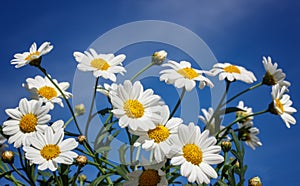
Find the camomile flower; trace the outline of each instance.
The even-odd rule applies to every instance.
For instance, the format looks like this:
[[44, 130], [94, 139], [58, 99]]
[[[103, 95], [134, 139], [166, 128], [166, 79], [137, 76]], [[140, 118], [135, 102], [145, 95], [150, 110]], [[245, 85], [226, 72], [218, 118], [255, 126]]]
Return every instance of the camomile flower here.
[[75, 59], [78, 63], [77, 68], [82, 71], [92, 71], [94, 76], [97, 77], [102, 77], [105, 79], [109, 79], [114, 82], [116, 81], [116, 73], [120, 73], [122, 75], [126, 72], [125, 68], [121, 66], [123, 61], [125, 60], [126, 56], [123, 54], [116, 56], [113, 54], [98, 54], [94, 49], [90, 48], [89, 51], [85, 51], [84, 53], [78, 52], [74, 52], [73, 56], [74, 55]]
[[37, 50], [37, 46], [35, 42], [31, 45], [29, 52], [19, 53], [18, 53], [14, 55], [14, 59], [11, 60], [11, 64], [15, 65], [15, 68], [19, 68], [26, 65], [31, 63], [35, 61], [39, 61], [40, 62], [42, 56], [50, 52], [53, 48], [53, 46], [49, 44], [51, 43], [49, 42], [44, 42]]
[[154, 129], [150, 129], [147, 131], [133, 131], [133, 134], [137, 135], [139, 137], [134, 145], [138, 146], [142, 144], [142, 148], [146, 150], [153, 150], [154, 156], [156, 162], [160, 162], [164, 160], [168, 156], [171, 149], [172, 142], [177, 138], [177, 134], [178, 126], [183, 122], [181, 118], [173, 118], [169, 119], [170, 113], [168, 106], [164, 105], [166, 106], [162, 106], [161, 110], [161, 114], [162, 118], [159, 122], [155, 123], [156, 127]]
[[181, 175], [187, 177], [188, 181], [192, 183], [196, 181], [199, 184], [206, 183], [206, 184], [210, 183], [210, 178], [216, 178], [219, 176], [216, 172], [211, 166], [211, 164], [218, 164], [224, 161], [224, 158], [219, 154], [221, 151], [221, 147], [216, 145], [217, 141], [215, 137], [211, 136], [209, 138], [209, 131], [205, 130], [202, 134], [200, 128], [192, 123], [191, 122], [188, 126], [184, 125], [180, 125], [178, 128], [178, 141], [173, 144], [179, 145], [173, 149], [177, 152], [171, 160], [171, 165], [180, 165], [180, 171]]
[[247, 121], [244, 123], [238, 123], [239, 129], [239, 134], [238, 132], [239, 137], [243, 142], [244, 140], [246, 144], [254, 150], [258, 147], [262, 146], [262, 144], [260, 140], [257, 136], [259, 133], [259, 129], [255, 127], [253, 127], [253, 122], [251, 121]]
[[116, 91], [117, 87], [118, 87], [116, 83], [113, 83], [110, 85], [106, 83], [105, 82], [103, 86], [100, 86], [102, 85], [97, 86], [97, 92], [99, 92], [105, 95], [105, 96], [109, 96], [109, 93], [112, 91]]
[[[59, 91], [52, 83], [47, 77], [42, 77], [38, 75], [34, 78], [27, 78], [25, 84], [22, 86], [26, 88], [33, 94], [31, 95], [33, 99], [40, 99], [51, 109], [55, 108], [54, 107], [55, 102], [56, 103], [63, 107], [63, 103], [61, 97], [63, 97]], [[66, 97], [67, 98], [73, 97], [72, 96], [72, 94], [65, 91], [69, 88], [70, 84], [67, 82], [62, 82], [58, 83], [57, 79], [53, 79], [53, 80], [58, 86], [62, 91]]]
[[229, 63], [218, 63], [213, 66], [213, 69], [210, 70], [211, 74], [209, 75], [215, 76], [219, 74], [219, 80], [223, 80], [225, 79], [231, 82], [237, 80], [239, 80], [248, 83], [252, 83], [257, 80], [253, 73], [247, 70], [243, 67], [235, 65], [233, 65]]
[[5, 109], [6, 114], [11, 118], [3, 123], [3, 133], [9, 137], [8, 142], [10, 144], [14, 143], [14, 147], [18, 148], [22, 145], [30, 145], [30, 137], [35, 136], [38, 131], [43, 132], [47, 127], [46, 123], [50, 121], [51, 117], [48, 113], [49, 111], [48, 106], [42, 106], [42, 101], [32, 100], [28, 101], [25, 97], [19, 101], [19, 107], [12, 109]]
[[295, 119], [291, 114], [298, 111], [295, 108], [291, 107], [292, 103], [291, 99], [290, 101], [290, 96], [284, 93], [287, 91], [287, 87], [285, 86], [281, 87], [279, 84], [275, 84], [277, 85], [272, 86], [272, 93], [271, 93], [273, 101], [270, 105], [269, 108], [270, 112], [273, 114], [279, 115], [282, 119], [288, 128], [290, 128], [290, 124], [296, 124], [296, 120]]
[[38, 164], [38, 170], [44, 170], [49, 169], [52, 171], [56, 171], [58, 167], [58, 163], [66, 164], [69, 165], [73, 163], [73, 158], [76, 158], [78, 156], [76, 152], [70, 151], [75, 149], [79, 145], [74, 138], [70, 138], [63, 140], [64, 136], [64, 131], [61, 129], [55, 132], [50, 128], [46, 128], [44, 134], [39, 132], [37, 133], [36, 137], [31, 139], [31, 146], [24, 146], [23, 149], [25, 152], [25, 157], [29, 160], [31, 164]]
[[168, 185], [168, 182], [166, 178], [165, 172], [162, 171], [161, 168], [164, 165], [165, 161], [164, 162], [156, 164], [151, 165], [147, 165], [143, 166], [143, 170], [137, 170], [132, 172], [128, 174], [127, 175], [129, 179], [129, 181], [124, 182], [123, 186], [138, 186], [136, 185], [143, 186], [164, 186]]
[[[215, 116], [213, 119], [212, 117], [214, 113], [213, 107], [212, 109], [211, 106], [208, 110], [204, 109], [201, 109], [203, 116], [201, 115], [200, 114], [199, 118], [206, 126], [205, 125], [205, 129], [209, 130], [210, 135], [214, 135], [224, 128], [226, 128], [225, 127], [221, 125], [221, 118], [219, 116]], [[221, 136], [225, 133], [223, 132], [218, 135]], [[219, 126], [219, 128], [216, 127]]]
[[[249, 107], [244, 106], [244, 102], [243, 101], [239, 101], [237, 108], [244, 110], [242, 111], [237, 111], [236, 114], [236, 118], [240, 118], [248, 116], [252, 114], [253, 114], [252, 108], [247, 108]], [[251, 117], [248, 117], [240, 121], [242, 123], [244, 122], [253, 120], [253, 116], [249, 116]]]
[[161, 117], [159, 114], [161, 109], [160, 100], [160, 96], [153, 94], [153, 89], [148, 89], [144, 91], [141, 83], [137, 80], [133, 85], [129, 80], [125, 80], [124, 85], [120, 84], [118, 85], [117, 90], [113, 91], [114, 90], [110, 91], [110, 96], [113, 107], [112, 113], [113, 113], [115, 117], [119, 118], [119, 124], [121, 128], [129, 126], [130, 129], [134, 131], [138, 130], [143, 131], [147, 131], [156, 127], [155, 123], [161, 122]]
[[278, 65], [276, 62], [273, 64], [272, 65], [272, 60], [270, 56], [267, 57], [267, 59], [264, 55], [263, 58], [262, 62], [264, 66], [266, 72], [263, 78], [263, 84], [269, 85], [273, 85], [278, 84], [281, 86], [286, 86], [286, 87], [290, 86], [290, 82], [284, 80], [286, 76], [286, 74], [281, 71], [283, 70], [278, 68], [277, 69]]
[[168, 84], [173, 84], [177, 88], [182, 88], [184, 87], [187, 91], [191, 91], [195, 86], [196, 84], [196, 80], [200, 82], [199, 86], [201, 89], [205, 86], [209, 86], [211, 88], [214, 86], [212, 82], [207, 78], [202, 75], [203, 71], [192, 68], [190, 63], [186, 61], [182, 61], [178, 63], [174, 61], [168, 61], [167, 65], [166, 63], [161, 66], [167, 67], [171, 67], [171, 69], [166, 69], [161, 71], [160, 74], [160, 81], [164, 81]]

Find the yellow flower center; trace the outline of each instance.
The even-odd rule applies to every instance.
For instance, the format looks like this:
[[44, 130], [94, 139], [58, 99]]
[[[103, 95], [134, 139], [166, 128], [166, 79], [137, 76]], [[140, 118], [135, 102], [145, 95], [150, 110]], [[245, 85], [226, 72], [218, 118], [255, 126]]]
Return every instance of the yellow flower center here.
[[40, 52], [38, 51], [31, 53], [25, 58], [25, 60], [30, 61], [36, 59], [40, 56]]
[[59, 146], [52, 144], [47, 144], [49, 145], [45, 145], [41, 150], [40, 153], [42, 157], [48, 161], [49, 160], [51, 160], [57, 157], [58, 157], [59, 153], [60, 155], [60, 150]]
[[183, 68], [176, 71], [185, 78], [190, 79], [192, 79], [199, 76], [199, 75], [193, 68], [187, 67], [185, 68]]
[[280, 109], [281, 113], [280, 114], [284, 112], [284, 107], [282, 103], [281, 103], [279, 99], [277, 99], [275, 100], [276, 106], [276, 107]]
[[20, 130], [24, 133], [28, 133], [36, 131], [36, 126], [38, 122], [38, 120], [36, 116], [37, 115], [35, 115], [31, 113], [23, 115], [21, 119], [19, 125], [20, 123]]
[[238, 67], [237, 67], [233, 65], [230, 65], [222, 69], [226, 72], [231, 73], [236, 73], [241, 74], [241, 73]]
[[131, 118], [139, 118], [143, 116], [144, 114], [144, 108], [142, 104], [137, 100], [127, 100], [124, 104], [123, 108], [125, 111], [127, 116]]
[[107, 70], [110, 66], [107, 62], [107, 61], [101, 58], [98, 58], [94, 59], [90, 62], [91, 66], [99, 70], [103, 70], [101, 71]]
[[55, 89], [53, 87], [45, 86], [38, 89], [38, 94], [43, 97], [49, 100], [50, 100], [55, 97], [57, 97], [57, 93]]
[[157, 127], [153, 129], [148, 131], [148, 135], [150, 139], [153, 139], [155, 143], [159, 143], [166, 140], [169, 136], [170, 135], [169, 131], [166, 127], [162, 125], [158, 125]]
[[202, 161], [202, 155], [203, 155], [202, 151], [197, 145], [193, 144], [186, 144], [182, 149], [183, 153], [183, 157], [189, 162], [190, 162], [195, 165], [199, 165]]
[[157, 170], [150, 169], [148, 170], [143, 171], [139, 178], [139, 186], [157, 186], [157, 185], [160, 181], [160, 177]]

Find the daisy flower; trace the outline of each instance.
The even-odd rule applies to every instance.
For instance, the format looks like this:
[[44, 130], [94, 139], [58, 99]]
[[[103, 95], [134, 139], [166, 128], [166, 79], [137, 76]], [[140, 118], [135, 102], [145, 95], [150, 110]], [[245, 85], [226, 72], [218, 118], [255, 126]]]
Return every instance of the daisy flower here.
[[133, 134], [137, 135], [139, 137], [134, 145], [138, 146], [142, 144], [142, 148], [146, 150], [153, 150], [155, 161], [159, 162], [163, 161], [168, 155], [171, 149], [172, 141], [174, 141], [176, 137], [177, 139], [177, 134], [178, 126], [183, 122], [181, 118], [171, 118], [169, 121], [170, 112], [168, 106], [164, 105], [166, 106], [162, 106], [161, 110], [161, 114], [162, 118], [159, 122], [155, 123], [156, 127], [147, 131], [133, 131]]
[[[240, 118], [245, 117], [249, 115], [253, 114], [252, 108], [247, 108], [249, 107], [244, 106], [244, 102], [242, 101], [241, 100], [238, 104], [237, 108], [244, 110], [245, 111], [237, 111], [236, 114], [236, 118]], [[244, 122], [253, 120], [253, 116], [249, 116], [251, 117], [248, 117], [240, 121], [241, 123], [245, 123]]]
[[263, 78], [263, 84], [269, 85], [273, 85], [278, 84], [281, 86], [286, 86], [286, 87], [290, 86], [290, 82], [284, 80], [286, 76], [286, 74], [282, 72], [282, 69], [277, 69], [278, 65], [276, 62], [273, 64], [272, 65], [272, 60], [270, 56], [266, 58], [264, 55], [262, 62], [264, 66], [266, 72]]
[[37, 46], [35, 42], [31, 45], [29, 52], [19, 53], [18, 53], [14, 55], [14, 59], [11, 60], [11, 64], [15, 65], [15, 68], [19, 68], [37, 60], [40, 60], [42, 56], [50, 52], [53, 48], [53, 46], [49, 44], [51, 43], [49, 42], [44, 42], [37, 50]]
[[67, 164], [69, 165], [73, 163], [73, 158], [76, 158], [78, 156], [76, 152], [70, 151], [78, 147], [78, 142], [73, 138], [69, 138], [63, 141], [64, 135], [64, 131], [61, 129], [54, 133], [54, 131], [50, 128], [46, 128], [44, 134], [39, 132], [37, 133], [36, 137], [31, 139], [31, 146], [24, 146], [23, 149], [25, 152], [25, 157], [29, 160], [31, 164], [38, 164], [38, 170], [44, 170], [49, 169], [52, 171], [56, 171], [58, 167], [58, 163]]
[[247, 122], [243, 123], [244, 124], [238, 123], [239, 131], [239, 137], [243, 142], [244, 140], [246, 144], [254, 150], [258, 147], [262, 146], [262, 144], [257, 136], [259, 133], [259, 129], [255, 127], [253, 127], [253, 122], [251, 121], [245, 121]]
[[[63, 97], [60, 92], [52, 83], [47, 77], [42, 77], [38, 75], [34, 78], [27, 78], [26, 80], [26, 84], [23, 84], [23, 87], [27, 88], [32, 94], [31, 97], [34, 99], [40, 99], [51, 109], [55, 108], [54, 107], [54, 103], [56, 103], [63, 107], [63, 103], [61, 97]], [[57, 79], [52, 79], [55, 83], [62, 91], [66, 97], [67, 98], [68, 98], [72, 97], [72, 93], [66, 92], [70, 85], [68, 82], [64, 82], [58, 83]]]
[[178, 128], [178, 141], [174, 143], [179, 146], [173, 149], [178, 152], [171, 160], [171, 164], [176, 165], [181, 165], [180, 170], [181, 175], [187, 177], [188, 181], [192, 183], [196, 181], [199, 184], [206, 183], [206, 184], [210, 183], [210, 178], [217, 178], [218, 176], [215, 170], [211, 166], [211, 164], [218, 164], [224, 161], [224, 158], [220, 155], [221, 147], [216, 145], [217, 141], [215, 137], [211, 136], [209, 138], [209, 131], [205, 130], [202, 134], [200, 128], [192, 123], [191, 122], [188, 126], [184, 125], [180, 125]]
[[168, 185], [168, 181], [167, 181], [165, 173], [161, 170], [161, 168], [164, 164], [166, 162], [162, 162], [162, 163], [144, 166], [143, 165], [143, 170], [137, 170], [128, 174], [127, 175], [129, 179], [129, 181], [127, 181], [122, 185], [125, 186], [130, 186], [134, 185], [145, 186], [164, 186]]
[[90, 51], [85, 51], [84, 53], [78, 52], [74, 52], [73, 56], [74, 55], [75, 59], [78, 63], [77, 68], [82, 71], [93, 71], [93, 75], [96, 77], [102, 77], [105, 79], [109, 79], [115, 83], [116, 79], [115, 73], [119, 73], [123, 75], [126, 71], [124, 67], [121, 66], [123, 61], [125, 60], [126, 56], [123, 54], [116, 56], [113, 55], [115, 54], [99, 54], [92, 48], [88, 50]]
[[247, 70], [243, 67], [235, 65], [233, 65], [229, 63], [218, 63], [213, 66], [213, 69], [210, 70], [211, 74], [211, 75], [216, 76], [218, 73], [219, 75], [219, 80], [224, 80], [225, 78], [229, 81], [231, 82], [235, 80], [239, 80], [248, 83], [252, 83], [257, 80], [253, 73]]
[[290, 101], [290, 96], [284, 93], [287, 91], [287, 87], [285, 86], [281, 87], [279, 84], [275, 84], [277, 85], [272, 86], [272, 93], [271, 93], [273, 100], [274, 101], [270, 104], [269, 109], [272, 114], [275, 114], [280, 116], [288, 128], [290, 128], [290, 124], [296, 124], [296, 120], [295, 119], [291, 114], [298, 111], [295, 108], [291, 107], [292, 103], [291, 99]]
[[200, 82], [199, 86], [201, 89], [205, 86], [209, 86], [211, 88], [213, 87], [213, 83], [207, 78], [202, 75], [203, 71], [202, 71], [192, 68], [190, 63], [186, 61], [182, 61], [178, 63], [174, 61], [168, 61], [167, 65], [166, 63], [161, 66], [167, 67], [171, 67], [171, 69], [162, 70], [160, 73], [160, 81], [164, 81], [168, 84], [174, 84], [174, 86], [178, 88], [182, 88], [184, 87], [187, 91], [191, 91], [195, 86], [196, 84], [196, 80]]
[[6, 114], [11, 118], [3, 123], [3, 134], [10, 136], [7, 143], [11, 144], [14, 143], [14, 147], [18, 148], [22, 145], [30, 145], [30, 137], [35, 136], [38, 131], [43, 132], [46, 127], [47, 127], [46, 123], [51, 120], [51, 116], [48, 114], [49, 110], [48, 106], [42, 106], [42, 101], [32, 100], [28, 101], [25, 97], [19, 101], [19, 107], [12, 109], [5, 109]]
[[147, 131], [156, 127], [155, 123], [160, 122], [162, 117], [159, 114], [161, 109], [160, 100], [160, 96], [153, 94], [153, 89], [148, 89], [144, 91], [141, 83], [137, 80], [133, 85], [129, 80], [125, 80], [124, 85], [119, 84], [116, 91], [110, 91], [110, 96], [113, 107], [112, 111], [115, 117], [119, 118], [119, 125], [123, 128], [129, 126], [130, 129], [134, 131], [138, 129], [138, 130]]
[[[212, 118], [212, 117], [214, 113], [213, 107], [212, 109], [211, 106], [208, 110], [204, 109], [201, 109], [203, 116], [200, 115], [199, 118], [206, 126], [205, 129], [209, 130], [210, 135], [214, 135], [225, 127], [221, 125], [221, 118], [219, 116], [217, 117]], [[218, 134], [221, 136], [222, 136], [223, 133]], [[218, 126], [219, 126], [219, 128], [215, 127]]]

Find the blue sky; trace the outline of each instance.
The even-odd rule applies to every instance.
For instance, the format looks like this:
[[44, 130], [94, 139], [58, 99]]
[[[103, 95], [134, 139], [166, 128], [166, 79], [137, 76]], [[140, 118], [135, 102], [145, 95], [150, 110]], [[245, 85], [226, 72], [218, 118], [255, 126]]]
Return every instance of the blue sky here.
[[[269, 55], [279, 63], [279, 67], [283, 69], [292, 85], [289, 89], [293, 105], [299, 110], [299, 86], [300, 81], [298, 77], [300, 38], [299, 1], [291, 0], [285, 1], [281, 0], [249, 1], [230, 0], [226, 1], [217, 0], [212, 2], [193, 0], [183, 2], [170, 0], [160, 1], [123, 1], [91, 1], [87, 2], [79, 1], [73, 1], [69, 3], [58, 1], [48, 1], [42, 4], [38, 2], [11, 1], [1, 2], [0, 9], [0, 20], [1, 24], [0, 35], [0, 80], [1, 93], [0, 106], [0, 116], [5, 120], [4, 108], [16, 107], [20, 98], [29, 95], [21, 86], [27, 77], [33, 77], [40, 72], [28, 66], [17, 70], [9, 63], [14, 53], [26, 51], [33, 41], [39, 44], [45, 41], [50, 41], [54, 46], [54, 50], [45, 57], [44, 65], [52, 76], [62, 81], [68, 81], [72, 83], [76, 67], [76, 63], [72, 56], [74, 51], [83, 51], [102, 34], [116, 27], [129, 22], [147, 20], [159, 20], [172, 22], [187, 28], [203, 39], [210, 48], [217, 60], [222, 62], [227, 61], [243, 66], [254, 72], [258, 80], [262, 78], [264, 71], [261, 61], [262, 56]], [[298, 174], [300, 170], [298, 159], [300, 139], [298, 133], [300, 128], [298, 124], [287, 129], [281, 119], [270, 114], [256, 117], [255, 124], [261, 131], [259, 136], [264, 146], [254, 151], [247, 147], [245, 160], [249, 167], [247, 177], [259, 175], [263, 181], [265, 185], [295, 185], [299, 181]], [[264, 109], [270, 101], [270, 87], [262, 87], [251, 94], [248, 94], [240, 98], [245, 100], [247, 105], [253, 107], [257, 111]], [[122, 50], [134, 56], [128, 58], [127, 63], [135, 58], [145, 56], [160, 45], [137, 46], [138, 50], [127, 48]], [[185, 59], [186, 55], [169, 52], [169, 58], [175, 60]], [[231, 89], [231, 94], [247, 87], [244, 83], [238, 83]], [[54, 112], [59, 118], [68, 119], [68, 116], [60, 115], [59, 110]], [[295, 113], [294, 117], [299, 120], [299, 114]], [[112, 42], [116, 42], [112, 37]]]

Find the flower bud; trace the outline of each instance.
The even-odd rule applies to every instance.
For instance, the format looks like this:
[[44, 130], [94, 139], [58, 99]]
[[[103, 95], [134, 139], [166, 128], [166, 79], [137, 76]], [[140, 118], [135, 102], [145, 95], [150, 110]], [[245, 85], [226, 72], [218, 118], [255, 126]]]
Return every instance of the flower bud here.
[[152, 56], [152, 63], [156, 65], [161, 65], [165, 60], [167, 56], [167, 52], [163, 50], [155, 52], [154, 52]]
[[231, 150], [232, 144], [230, 141], [222, 141], [221, 146], [222, 150], [225, 152], [227, 152]]
[[77, 156], [76, 160], [76, 164], [80, 166], [85, 166], [86, 165], [88, 161], [86, 156], [82, 155], [78, 155], [80, 156]]
[[249, 186], [262, 186], [262, 183], [259, 177], [257, 176], [255, 177], [254, 177], [250, 179], [249, 178], [248, 185]]
[[77, 138], [79, 143], [81, 144], [84, 143], [85, 139], [86, 141], [86, 137], [83, 135], [79, 135], [81, 136], [77, 136], [79, 137]]
[[82, 174], [81, 173], [78, 177], [78, 181], [81, 182], [85, 182], [87, 178], [86, 175]]
[[84, 114], [85, 112], [85, 108], [84, 104], [78, 104], [80, 105], [76, 105], [75, 108], [75, 113], [79, 116]]
[[5, 164], [6, 163], [12, 164], [14, 161], [14, 153], [11, 151], [4, 151], [2, 154], [2, 160]]

